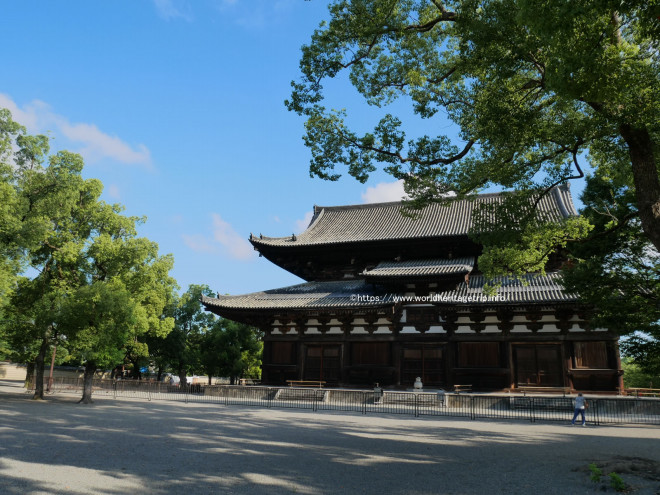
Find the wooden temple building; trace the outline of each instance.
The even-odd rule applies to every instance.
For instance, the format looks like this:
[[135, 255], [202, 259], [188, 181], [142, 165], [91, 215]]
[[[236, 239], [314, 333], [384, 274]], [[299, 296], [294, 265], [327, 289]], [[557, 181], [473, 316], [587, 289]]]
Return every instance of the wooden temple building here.
[[[262, 383], [283, 384], [288, 380], [314, 380], [337, 386], [372, 387], [375, 383], [396, 388], [411, 388], [417, 376], [422, 378], [423, 386], [450, 389], [457, 385], [470, 385], [476, 390], [535, 389], [558, 388], [591, 391], [616, 391], [623, 383], [616, 333], [590, 326], [589, 311], [576, 296], [563, 291], [560, 275], [549, 266], [545, 276], [528, 276], [526, 283], [504, 277], [496, 296], [488, 297], [483, 291], [484, 279], [475, 263], [483, 248], [469, 238], [474, 208], [481, 204], [501, 201], [499, 194], [483, 194], [472, 200], [455, 200], [448, 205], [434, 204], [424, 208], [418, 218], [403, 216], [400, 202], [314, 208], [312, 221], [303, 233], [286, 237], [250, 236], [250, 241], [263, 257], [307, 281], [298, 285], [243, 295], [201, 299], [207, 310], [227, 318], [257, 326], [264, 332]], [[541, 212], [556, 220], [576, 214], [568, 187], [556, 187], [537, 204]]]

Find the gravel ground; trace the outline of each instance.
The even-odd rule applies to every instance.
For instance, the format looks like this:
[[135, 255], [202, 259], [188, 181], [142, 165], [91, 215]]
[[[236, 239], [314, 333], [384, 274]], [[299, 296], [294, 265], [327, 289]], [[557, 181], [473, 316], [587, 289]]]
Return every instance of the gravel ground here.
[[628, 485], [629, 492], [641, 495], [660, 494], [660, 427], [573, 427], [563, 424], [498, 421], [467, 421], [451, 418], [420, 418], [254, 408], [247, 407], [99, 398], [91, 405], [76, 404], [77, 397], [62, 395], [35, 402], [16, 383], [0, 382], [0, 494], [281, 494], [296, 493], [312, 495], [329, 494], [565, 494], [616, 493], [608, 484], [591, 482], [588, 464], [595, 462], [606, 473], [614, 469]]

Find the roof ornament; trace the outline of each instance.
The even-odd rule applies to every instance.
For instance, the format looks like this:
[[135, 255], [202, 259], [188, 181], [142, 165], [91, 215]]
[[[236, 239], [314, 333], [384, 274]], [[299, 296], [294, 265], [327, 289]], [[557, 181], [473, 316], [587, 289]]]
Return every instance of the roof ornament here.
[[249, 240], [252, 240], [253, 239], [253, 235], [250, 231]]
[[260, 240], [261, 239], [263, 239], [263, 236], [261, 232], [259, 235]]
[[294, 241], [298, 240], [297, 239], [296, 235], [294, 234], [292, 234], [291, 240]]

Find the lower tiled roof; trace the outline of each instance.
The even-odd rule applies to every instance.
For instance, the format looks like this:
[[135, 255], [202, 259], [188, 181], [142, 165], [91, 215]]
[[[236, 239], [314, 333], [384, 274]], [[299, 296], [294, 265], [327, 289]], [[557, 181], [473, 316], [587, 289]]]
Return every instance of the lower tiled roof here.
[[565, 292], [561, 283], [561, 275], [557, 273], [549, 273], [543, 276], [531, 274], [518, 279], [514, 277], [499, 277], [491, 282], [498, 286], [497, 293], [492, 297], [484, 294], [484, 287], [486, 280], [483, 275], [475, 275], [470, 277], [468, 283], [460, 283], [455, 290], [447, 291], [437, 294], [441, 298], [461, 304], [510, 304], [539, 303], [578, 302], [577, 296]]
[[484, 294], [485, 279], [482, 275], [471, 276], [468, 283], [462, 282], [453, 290], [430, 294], [426, 296], [405, 296], [400, 293], [387, 292], [384, 287], [361, 280], [310, 282], [282, 288], [235, 296], [219, 296], [215, 298], [202, 297], [202, 303], [209, 309], [240, 311], [269, 310], [319, 310], [385, 307], [400, 303], [430, 303], [455, 306], [533, 304], [573, 303], [578, 301], [577, 296], [565, 293], [561, 284], [561, 277], [559, 273], [550, 273], [546, 275], [528, 275], [519, 279], [504, 277], [494, 281], [499, 287], [495, 296], [488, 296]]
[[384, 289], [373, 285], [362, 280], [348, 280], [346, 281], [334, 281], [310, 282], [282, 288], [236, 296], [220, 296], [216, 298], [203, 297], [202, 302], [207, 308], [211, 307], [231, 309], [263, 309], [328, 309], [381, 307], [393, 304], [392, 294], [387, 294]]

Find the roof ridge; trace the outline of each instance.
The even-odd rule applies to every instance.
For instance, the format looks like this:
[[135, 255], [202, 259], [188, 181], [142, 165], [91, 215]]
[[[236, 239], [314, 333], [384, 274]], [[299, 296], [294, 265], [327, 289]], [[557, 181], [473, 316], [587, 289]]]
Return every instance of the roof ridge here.
[[[404, 204], [404, 200], [400, 200], [398, 201], [381, 202], [371, 203], [364, 203], [348, 205], [340, 205], [328, 206], [314, 205], [314, 211], [320, 211], [325, 209], [332, 210], [367, 209], [367, 208], [398, 205]], [[453, 196], [446, 198], [452, 201], [459, 201], [468, 200], [491, 197], [502, 195], [504, 193], [513, 191], [503, 191], [499, 192], [495, 192], [472, 195], [466, 195], [460, 198]], [[433, 201], [425, 206], [428, 206], [441, 203], [441, 201]]]

